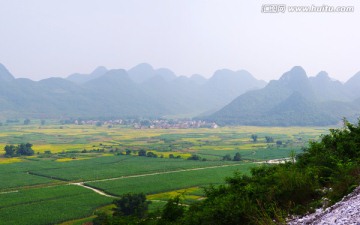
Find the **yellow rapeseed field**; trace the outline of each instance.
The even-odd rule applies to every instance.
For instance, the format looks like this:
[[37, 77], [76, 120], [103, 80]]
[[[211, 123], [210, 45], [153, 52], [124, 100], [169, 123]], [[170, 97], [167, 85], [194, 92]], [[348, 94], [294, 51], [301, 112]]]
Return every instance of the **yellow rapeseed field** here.
[[8, 164], [13, 163], [22, 162], [22, 159], [20, 158], [0, 158], [0, 164]]

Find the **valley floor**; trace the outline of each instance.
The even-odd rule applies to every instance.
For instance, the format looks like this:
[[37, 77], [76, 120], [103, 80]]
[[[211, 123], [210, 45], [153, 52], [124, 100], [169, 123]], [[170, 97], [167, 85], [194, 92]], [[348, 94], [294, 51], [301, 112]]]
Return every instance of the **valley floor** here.
[[[288, 157], [292, 151], [301, 152], [301, 148], [305, 147], [309, 140], [316, 140], [322, 134], [327, 132], [327, 128], [303, 128], [293, 127], [289, 128], [269, 127], [227, 127], [215, 129], [154, 129], [140, 130], [119, 126], [110, 128], [85, 125], [62, 125], [56, 124], [41, 126], [20, 124], [0, 126], [0, 180], [6, 182], [0, 182], [0, 225], [4, 224], [58, 224], [65, 221], [69, 224], [81, 224], [76, 220], [90, 221], [95, 217], [93, 213], [101, 211], [111, 212], [113, 199], [130, 192], [146, 194], [148, 199], [153, 202], [150, 206], [154, 211], [162, 207], [168, 199], [181, 194], [184, 198], [184, 204], [189, 204], [204, 199], [203, 188], [211, 184], [216, 185], [224, 183], [226, 177], [232, 176], [235, 171], [247, 175], [252, 167], [259, 166], [259, 162], [268, 163], [279, 163], [275, 159], [283, 159]], [[16, 145], [23, 142], [33, 144], [36, 155], [28, 157], [5, 158], [1, 150], [8, 144]], [[152, 156], [143, 157], [139, 156], [140, 150], [144, 150]], [[241, 161], [232, 161], [236, 153], [241, 154]], [[197, 155], [199, 160], [186, 160], [193, 155]], [[271, 137], [272, 141], [268, 143], [266, 137]], [[251, 138], [253, 135], [257, 137], [256, 142]]]

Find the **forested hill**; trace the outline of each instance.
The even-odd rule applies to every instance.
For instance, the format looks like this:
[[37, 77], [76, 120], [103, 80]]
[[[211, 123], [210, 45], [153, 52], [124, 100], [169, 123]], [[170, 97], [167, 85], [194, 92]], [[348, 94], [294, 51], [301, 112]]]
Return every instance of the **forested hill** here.
[[347, 117], [350, 121], [356, 119], [360, 114], [360, 73], [357, 74], [344, 84], [338, 81], [331, 79], [326, 72], [320, 72], [317, 76], [309, 78], [303, 68], [297, 66], [282, 75], [279, 80], [270, 81], [268, 85], [262, 89], [250, 91], [241, 95], [220, 110], [209, 116], [202, 117], [220, 124], [243, 125], [280, 126], [294, 126], [292, 125], [307, 126], [330, 125], [339, 123], [343, 117]]
[[151, 65], [142, 63], [127, 71], [122, 69], [109, 70], [104, 67], [99, 67], [89, 74], [73, 74], [64, 79], [54, 77], [38, 81], [21, 78], [16, 79], [4, 66], [0, 64], [0, 118], [29, 117], [54, 118], [63, 117], [156, 117], [178, 115], [191, 117], [203, 113], [216, 111], [247, 91], [264, 87], [267, 83], [256, 79], [245, 70], [233, 71], [225, 69], [216, 71], [212, 77], [207, 79], [198, 74], [190, 77], [178, 76], [167, 68], [154, 69]]

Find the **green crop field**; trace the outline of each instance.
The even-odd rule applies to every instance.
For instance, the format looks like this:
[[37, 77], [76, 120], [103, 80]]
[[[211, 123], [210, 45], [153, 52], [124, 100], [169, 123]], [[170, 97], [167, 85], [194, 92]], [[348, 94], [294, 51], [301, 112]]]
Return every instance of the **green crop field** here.
[[[321, 134], [327, 133], [327, 128], [293, 127], [280, 128], [276, 127], [228, 127], [212, 129], [136, 129], [120, 126], [115, 126], [111, 128], [86, 125], [51, 125], [41, 126], [8, 125], [0, 127], [0, 224], [56, 224], [65, 221], [73, 221], [65, 224], [81, 224], [81, 221], [91, 221], [97, 208], [111, 204], [112, 198], [106, 197], [84, 187], [66, 184], [77, 182], [85, 182], [85, 184], [115, 196], [130, 192], [145, 192], [154, 203], [151, 207], [152, 211], [164, 205], [164, 201], [180, 193], [184, 193], [185, 203], [201, 200], [203, 195], [201, 187], [211, 184], [224, 184], [224, 179], [237, 171], [248, 173], [251, 167], [256, 166], [258, 162], [288, 157], [292, 151], [299, 153], [303, 147], [307, 146], [309, 140], [318, 140]], [[6, 144], [16, 144], [31, 142], [36, 155], [28, 157], [5, 158], [3, 149]], [[225, 154], [234, 157], [235, 153], [240, 153], [243, 161], [222, 161]], [[138, 157], [139, 150], [153, 153], [158, 157]], [[186, 160], [193, 155], [198, 155], [201, 160]], [[274, 138], [272, 142], [266, 142], [266, 136]], [[257, 135], [257, 141], [251, 140], [251, 135]], [[83, 220], [76, 219], [87, 218]]]
[[236, 171], [248, 173], [250, 167], [255, 166], [249, 162], [245, 164], [237, 164], [224, 167], [210, 168], [198, 170], [183, 171], [161, 174], [153, 174], [149, 176], [143, 176], [126, 178], [114, 180], [95, 182], [88, 182], [86, 185], [102, 190], [113, 195], [121, 195], [129, 192], [150, 194], [192, 187], [199, 187], [212, 184], [220, 184], [224, 182], [224, 178], [232, 175]]
[[60, 163], [56, 162], [54, 166], [59, 166], [49, 169], [32, 171], [33, 174], [64, 180], [73, 181], [84, 181], [102, 179], [125, 176], [149, 173], [170, 171], [174, 170], [213, 166], [227, 164], [231, 164], [234, 162], [212, 161], [208, 161], [200, 162], [191, 160], [175, 159], [154, 158], [129, 156], [109, 156], [107, 157], [103, 157], [86, 160], [73, 161], [64, 163]]
[[22, 190], [16, 192], [0, 194], [0, 224], [8, 225], [11, 224], [31, 225], [38, 224], [54, 224], [59, 222], [87, 216], [93, 212], [97, 207], [111, 203], [112, 199], [99, 195], [87, 189], [71, 185], [67, 185], [65, 186], [60, 186], [36, 189]]

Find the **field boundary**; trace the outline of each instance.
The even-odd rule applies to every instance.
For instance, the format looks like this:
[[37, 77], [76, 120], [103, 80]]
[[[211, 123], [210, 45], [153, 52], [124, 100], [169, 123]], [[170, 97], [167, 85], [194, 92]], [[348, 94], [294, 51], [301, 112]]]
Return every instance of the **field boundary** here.
[[100, 195], [112, 198], [118, 198], [120, 197], [116, 196], [106, 193], [105, 191], [89, 185], [86, 184], [89, 183], [93, 183], [98, 182], [111, 181], [123, 179], [133, 178], [150, 176], [154, 176], [158, 175], [175, 173], [193, 171], [200, 170], [213, 169], [227, 167], [233, 167], [237, 166], [246, 165], [246, 164], [239, 163], [237, 164], [231, 164], [215, 166], [203, 167], [188, 169], [177, 170], [171, 171], [158, 172], [154, 173], [144, 174], [134, 175], [124, 176], [112, 178], [103, 179], [80, 182], [67, 183], [69, 184], [67, 185], [74, 185], [89, 189]]
[[[210, 169], [214, 169], [218, 168], [236, 166], [246, 165], [248, 164], [239, 163], [237, 164], [231, 164], [215, 166], [203, 167], [187, 169], [177, 170], [169, 171], [159, 172], [144, 174], [133, 175], [125, 176], [110, 178], [101, 179], [97, 180], [84, 181], [81, 183], [87, 183], [102, 182], [116, 180], [132, 178], [150, 176], [152, 176], [164, 174], [168, 174], [182, 172], [192, 171]], [[72, 184], [71, 182], [70, 184]]]

